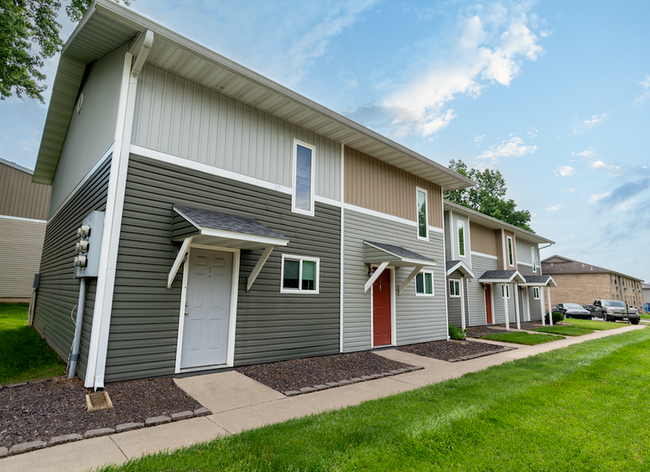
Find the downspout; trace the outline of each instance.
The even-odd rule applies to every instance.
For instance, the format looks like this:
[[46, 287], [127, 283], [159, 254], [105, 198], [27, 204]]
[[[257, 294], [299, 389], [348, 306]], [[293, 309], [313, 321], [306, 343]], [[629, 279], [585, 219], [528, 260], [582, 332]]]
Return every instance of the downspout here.
[[69, 371], [68, 378], [71, 379], [75, 376], [76, 370], [78, 363], [81, 341], [82, 333], [82, 327], [84, 312], [86, 289], [86, 278], [81, 276], [80, 283], [79, 296], [78, 300], [76, 321], [74, 338]]

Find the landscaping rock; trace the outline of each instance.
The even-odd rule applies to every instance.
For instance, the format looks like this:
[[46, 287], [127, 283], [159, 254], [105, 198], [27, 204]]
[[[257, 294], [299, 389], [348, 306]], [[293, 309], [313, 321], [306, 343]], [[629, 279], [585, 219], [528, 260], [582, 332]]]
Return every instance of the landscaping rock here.
[[145, 421], [145, 426], [147, 427], [160, 425], [169, 423], [173, 422], [171, 418], [167, 416], [160, 416], [156, 417], [148, 418]]
[[5, 447], [0, 447], [0, 458], [7, 456], [9, 454], [9, 450]]
[[83, 439], [83, 436], [79, 434], [68, 434], [66, 435], [56, 436], [50, 439], [48, 443], [49, 446], [52, 446], [71, 442], [76, 441]]
[[18, 454], [28, 452], [46, 447], [47, 443], [43, 441], [33, 441], [19, 444], [12, 446], [9, 450], [9, 454]]
[[84, 438], [86, 439], [104, 436], [115, 433], [116, 431], [115, 429], [111, 428], [98, 428], [100, 429], [95, 429], [89, 430], [84, 433]]
[[315, 389], [320, 391], [321, 390], [325, 390], [330, 388], [330, 386], [321, 384], [317, 385], [314, 385], [314, 387]]
[[171, 414], [171, 419], [173, 422], [186, 419], [192, 418], [195, 414], [191, 411], [182, 411], [184, 412], [179, 412]]
[[194, 410], [194, 416], [197, 417], [207, 416], [212, 414], [212, 413], [209, 409], [205, 407], [201, 407], [201, 408]]
[[299, 395], [303, 393], [300, 391], [292, 390], [284, 393], [285, 396], [289, 397]]
[[128, 423], [117, 425], [115, 429], [117, 433], [119, 433], [144, 428], [144, 423], [140, 422], [131, 422], [133, 423]]
[[307, 393], [317, 391], [314, 387], [304, 387], [299, 390], [303, 393]]

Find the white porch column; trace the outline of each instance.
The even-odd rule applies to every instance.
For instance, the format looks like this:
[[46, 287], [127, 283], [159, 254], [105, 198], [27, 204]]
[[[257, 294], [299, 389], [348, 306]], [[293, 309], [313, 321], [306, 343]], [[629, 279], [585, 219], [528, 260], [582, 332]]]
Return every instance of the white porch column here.
[[464, 286], [464, 283], [465, 279], [461, 277], [460, 282], [460, 286], [461, 308], [461, 317], [462, 321], [461, 323], [461, 327], [464, 331], [466, 329], [465, 308]]
[[520, 313], [519, 296], [518, 284], [514, 284], [515, 302], [516, 317], [517, 329], [521, 329]]
[[549, 320], [550, 326], [553, 326], [552, 311], [551, 299], [550, 286], [547, 289], [547, 294], [549, 314]]
[[509, 290], [509, 288], [507, 284], [503, 284], [502, 287], [503, 292], [502, 297], [502, 298], [504, 302], [505, 312], [505, 316], [506, 330], [509, 331], [509, 315], [507, 294], [507, 290]]
[[526, 303], [526, 321], [530, 322], [531, 318], [530, 304], [529, 291], [529, 287], [526, 286], [524, 291], [524, 295]]
[[542, 326], [545, 326], [545, 317], [544, 310], [545, 312], [544, 305], [544, 291], [543, 287], [539, 287], [540, 295], [540, 299], [539, 297], [540, 303], [540, 307], [542, 319]]

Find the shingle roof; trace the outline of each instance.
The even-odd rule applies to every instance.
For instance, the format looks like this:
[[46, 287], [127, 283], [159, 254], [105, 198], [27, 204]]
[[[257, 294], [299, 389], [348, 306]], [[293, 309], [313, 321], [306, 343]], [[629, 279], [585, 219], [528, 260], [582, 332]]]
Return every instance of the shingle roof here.
[[247, 218], [210, 211], [182, 206], [174, 206], [174, 209], [196, 226], [234, 232], [279, 239], [287, 239], [286, 237], [254, 219]]
[[363, 241], [376, 247], [389, 252], [397, 256], [412, 259], [416, 259], [424, 261], [429, 261], [434, 262], [434, 260], [410, 250], [406, 249], [402, 247], [388, 244], [375, 242], [371, 241]]
[[511, 282], [517, 279], [519, 283], [524, 283], [525, 281], [524, 277], [516, 270], [492, 270], [484, 272], [479, 278], [479, 282], [491, 282], [489, 281], [499, 282], [506, 281]]
[[547, 274], [578, 274], [587, 273], [614, 274], [632, 279], [641, 282], [642, 280], [638, 278], [612, 270], [600, 267], [587, 263], [571, 259], [563, 256], [554, 255], [541, 261], [543, 272]]
[[475, 276], [471, 269], [467, 266], [465, 262], [460, 260], [456, 260], [452, 261], [446, 261], [446, 270], [448, 276], [457, 271], [460, 271], [463, 275], [467, 277], [474, 278]]

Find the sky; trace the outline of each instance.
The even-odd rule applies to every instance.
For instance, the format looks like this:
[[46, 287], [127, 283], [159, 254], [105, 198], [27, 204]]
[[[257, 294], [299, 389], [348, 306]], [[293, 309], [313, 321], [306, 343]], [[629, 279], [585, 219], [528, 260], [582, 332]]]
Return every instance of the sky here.
[[[498, 169], [506, 179], [507, 197], [532, 214], [531, 227], [540, 235], [557, 242], [541, 252], [542, 259], [556, 254], [650, 281], [650, 27], [650, 2], [598, 0], [546, 1], [402, 1], [396, 0], [244, 1], [132, 0], [131, 9], [376, 131], [445, 166], [454, 158], [476, 169]], [[0, 102], [0, 157], [34, 169], [50, 93], [45, 91], [46, 104], [14, 97]], [[46, 61], [47, 85], [51, 87], [58, 59]], [[62, 17], [62, 37], [66, 39], [76, 26]]]

